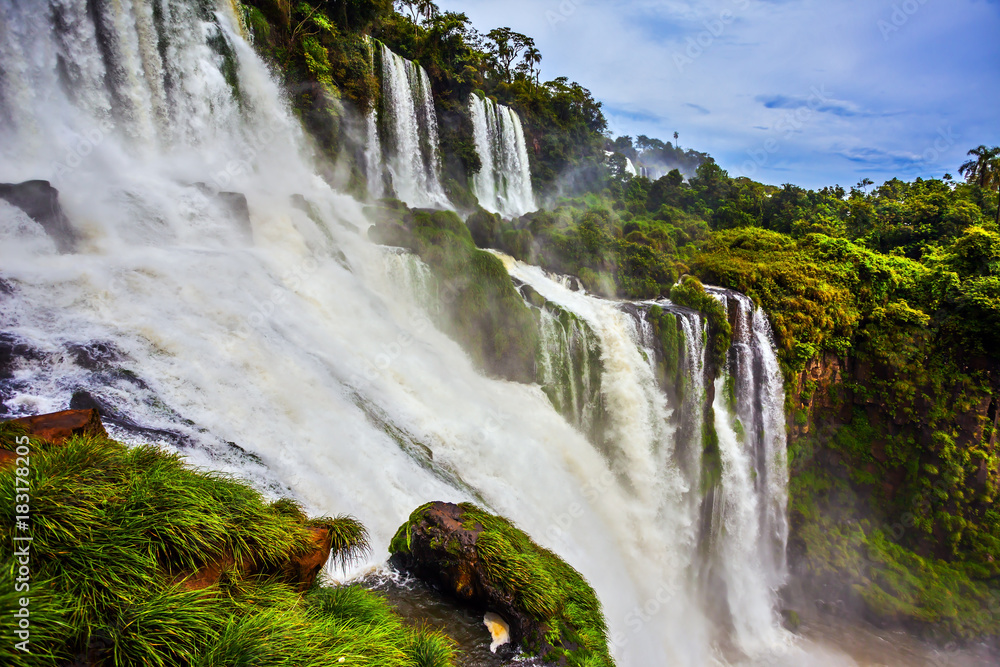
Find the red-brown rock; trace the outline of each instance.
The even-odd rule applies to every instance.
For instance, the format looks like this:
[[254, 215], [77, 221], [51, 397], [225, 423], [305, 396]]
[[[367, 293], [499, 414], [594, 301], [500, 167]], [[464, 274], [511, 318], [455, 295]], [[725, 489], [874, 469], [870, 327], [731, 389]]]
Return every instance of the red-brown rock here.
[[66, 440], [75, 435], [87, 435], [97, 437], [108, 437], [96, 408], [88, 410], [68, 410], [59, 412], [16, 419], [12, 421], [25, 427], [29, 434], [51, 442], [55, 444], [61, 444]]
[[313, 584], [330, 557], [333, 535], [328, 527], [310, 527], [312, 538], [311, 545], [302, 555], [292, 556], [282, 570], [283, 574], [293, 583], [297, 583], [299, 592], [303, 592], [309, 589]]

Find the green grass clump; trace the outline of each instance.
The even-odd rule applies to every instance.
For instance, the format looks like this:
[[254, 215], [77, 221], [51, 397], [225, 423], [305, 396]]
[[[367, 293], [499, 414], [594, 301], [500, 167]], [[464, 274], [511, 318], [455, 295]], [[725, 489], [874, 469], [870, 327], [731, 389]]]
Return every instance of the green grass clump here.
[[[284, 567], [290, 557], [310, 549], [313, 527], [326, 526], [333, 531], [334, 557], [344, 563], [368, 550], [367, 533], [361, 524], [350, 517], [307, 519], [300, 506], [286, 499], [270, 504], [246, 483], [187, 467], [179, 456], [151, 447], [129, 447], [106, 438], [74, 437], [58, 447], [29, 437], [30, 461], [26, 471], [30, 498], [30, 590], [14, 591], [20, 565], [8, 548], [0, 561], [0, 623], [4, 636], [12, 636], [21, 597], [30, 597], [30, 654], [19, 651], [11, 640], [0, 644], [0, 664], [60, 665], [96, 650], [105, 664], [117, 666], [358, 665], [373, 667], [446, 667], [453, 664], [451, 642], [440, 634], [407, 627], [380, 597], [359, 588], [326, 589], [316, 586], [300, 595], [297, 582], [288, 580]], [[15, 468], [0, 469], [0, 520], [12, 527], [22, 499], [16, 498]], [[213, 562], [222, 566], [219, 582], [198, 591], [184, 587], [191, 572]], [[26, 435], [19, 426], [5, 422], [0, 425], [0, 449], [14, 450]]]

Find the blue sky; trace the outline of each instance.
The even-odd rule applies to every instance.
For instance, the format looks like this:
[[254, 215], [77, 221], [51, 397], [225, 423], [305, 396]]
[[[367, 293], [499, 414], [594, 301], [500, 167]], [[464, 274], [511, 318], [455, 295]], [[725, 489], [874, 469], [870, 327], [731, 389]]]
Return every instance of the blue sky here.
[[848, 187], [867, 177], [878, 183], [897, 175], [901, 178], [955, 176], [967, 150], [980, 144], [1000, 145], [1000, 0], [462, 0], [438, 0], [441, 9], [466, 12], [481, 32], [504, 25], [534, 37], [543, 55], [542, 79], [566, 76], [590, 89], [602, 101], [613, 134], [650, 135], [669, 141], [677, 130], [681, 146], [708, 152], [733, 176], [745, 175], [769, 184], [793, 183], [812, 188], [838, 183]]

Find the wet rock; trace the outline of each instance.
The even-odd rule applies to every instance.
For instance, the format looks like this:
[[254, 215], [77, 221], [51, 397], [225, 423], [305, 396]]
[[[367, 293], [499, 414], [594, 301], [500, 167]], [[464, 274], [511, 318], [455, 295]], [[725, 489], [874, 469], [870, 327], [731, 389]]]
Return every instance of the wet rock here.
[[[311, 534], [311, 543], [302, 553], [289, 554], [288, 560], [276, 567], [264, 567], [252, 561], [243, 566], [240, 574], [244, 577], [263, 575], [277, 576], [295, 586], [300, 593], [310, 588], [330, 557], [333, 536], [329, 527], [316, 526], [308, 528]], [[174, 577], [174, 581], [187, 590], [201, 590], [217, 584], [226, 572], [237, 566], [232, 554], [226, 554], [192, 572], [183, 572]]]
[[82, 368], [93, 371], [102, 370], [112, 363], [120, 360], [121, 356], [111, 343], [95, 341], [85, 344], [77, 343], [68, 345], [67, 349], [76, 364]]
[[[500, 618], [507, 627], [510, 643], [502, 644], [496, 640], [503, 626], [497, 623], [493, 637], [498, 654], [509, 658], [519, 646], [529, 655], [538, 656], [543, 663], [588, 665], [609, 667], [613, 665], [607, 646], [607, 631], [600, 604], [593, 590], [581, 575], [554, 554], [536, 545], [529, 537], [506, 520], [489, 514], [472, 505], [434, 502], [418, 508], [396, 534], [390, 546], [391, 564], [474, 609], [491, 614], [490, 619]], [[568, 614], [567, 609], [587, 610], [583, 615]]]
[[252, 225], [248, 203], [245, 195], [241, 193], [231, 192], [219, 192], [216, 196], [225, 209], [229, 212], [235, 222], [237, 222], [242, 233], [248, 241], [253, 241], [253, 236]]
[[39, 355], [36, 350], [15, 336], [4, 332], [0, 332], [0, 380], [9, 379], [13, 378], [15, 367], [19, 359], [37, 359]]
[[61, 444], [72, 436], [81, 435], [96, 437], [108, 437], [98, 412], [95, 408], [84, 410], [68, 410], [55, 413], [19, 418], [11, 421], [22, 426], [32, 435], [56, 444]]
[[203, 182], [197, 182], [192, 185], [207, 197], [215, 200], [225, 212], [227, 212], [239, 228], [242, 234], [248, 242], [253, 242], [253, 233], [248, 202], [246, 196], [242, 193], [222, 191], [214, 189]]
[[179, 432], [171, 430], [154, 428], [140, 425], [108, 402], [92, 394], [88, 391], [80, 389], [73, 393], [69, 406], [71, 410], [96, 410], [103, 421], [131, 434], [153, 442], [162, 440], [170, 443], [180, 448], [188, 447], [193, 445], [189, 438]]
[[70, 253], [75, 250], [78, 238], [63, 210], [59, 201], [59, 193], [48, 181], [34, 180], [16, 184], [0, 184], [0, 198], [21, 209], [30, 217], [41, 225], [47, 234], [52, 238], [61, 253]]
[[285, 579], [297, 585], [299, 592], [304, 592], [312, 586], [320, 572], [326, 564], [331, 554], [333, 534], [329, 527], [310, 527], [311, 543], [309, 547], [304, 553], [291, 556], [289, 560], [281, 569], [281, 573]]

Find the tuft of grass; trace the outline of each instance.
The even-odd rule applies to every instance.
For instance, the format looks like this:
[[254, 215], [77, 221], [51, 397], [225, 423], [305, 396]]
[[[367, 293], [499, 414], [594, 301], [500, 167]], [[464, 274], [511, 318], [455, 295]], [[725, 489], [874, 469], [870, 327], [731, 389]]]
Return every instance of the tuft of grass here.
[[[333, 558], [344, 563], [370, 550], [366, 528], [351, 516], [308, 520], [301, 507], [289, 499], [269, 503], [243, 481], [191, 469], [177, 456], [152, 447], [130, 447], [104, 438], [74, 437], [58, 448], [32, 438], [28, 478], [31, 523], [30, 592], [14, 592], [18, 563], [9, 549], [0, 558], [0, 633], [12, 637], [21, 596], [30, 595], [31, 654], [21, 653], [11, 641], [0, 644], [0, 663], [39, 666], [64, 665], [96, 651], [105, 666], [314, 666], [340, 664], [373, 667], [451, 667], [454, 655], [450, 640], [436, 632], [406, 626], [380, 597], [356, 587], [332, 589], [315, 586], [303, 595], [281, 575], [282, 565], [312, 546], [314, 526], [329, 527], [333, 536]], [[16, 504], [15, 469], [0, 470], [0, 521], [13, 526]], [[226, 565], [217, 583], [200, 590], [186, 590], [180, 576], [209, 564]], [[8, 423], [0, 424], [0, 448], [14, 449], [24, 430]]]
[[359, 521], [349, 516], [338, 516], [336, 519], [323, 523], [330, 531], [332, 535], [332, 557], [338, 562], [343, 565], [361, 558], [371, 552], [368, 530]]

